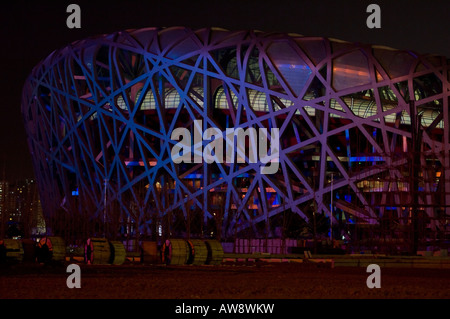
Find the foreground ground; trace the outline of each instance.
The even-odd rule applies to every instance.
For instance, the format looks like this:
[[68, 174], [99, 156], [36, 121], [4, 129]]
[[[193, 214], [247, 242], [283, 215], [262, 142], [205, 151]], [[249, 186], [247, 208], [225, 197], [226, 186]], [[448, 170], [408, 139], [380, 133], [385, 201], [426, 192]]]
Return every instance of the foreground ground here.
[[291, 263], [246, 265], [196, 266], [180, 266], [146, 265], [129, 263], [121, 266], [101, 266], [80, 264], [81, 270], [81, 289], [69, 289], [65, 283], [70, 274], [66, 272], [66, 265], [8, 265], [0, 268], [0, 299], [53, 299], [57, 298], [70, 299], [209, 299], [271, 299], [340, 298], [350, 299], [371, 298], [403, 298], [450, 299], [450, 271], [445, 269], [381, 268], [381, 288], [369, 289], [365, 283], [369, 274], [364, 267], [342, 267], [328, 268], [316, 265]]

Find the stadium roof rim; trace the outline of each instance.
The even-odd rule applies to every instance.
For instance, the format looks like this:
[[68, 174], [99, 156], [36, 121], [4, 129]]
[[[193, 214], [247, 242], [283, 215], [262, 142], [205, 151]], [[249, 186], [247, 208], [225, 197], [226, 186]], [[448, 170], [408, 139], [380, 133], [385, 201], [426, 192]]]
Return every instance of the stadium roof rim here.
[[[408, 52], [423, 56], [429, 56], [442, 57], [442, 54], [417, 52], [413, 50], [401, 49], [379, 44], [373, 44], [361, 42], [354, 42], [332, 37], [321, 36], [305, 35], [293, 32], [269, 32], [256, 29], [242, 29], [232, 30], [221, 27], [217, 27], [213, 26], [211, 27], [193, 28], [180, 25], [176, 25], [172, 26], [150, 27], [125, 29], [109, 33], [104, 33], [95, 35], [82, 39], [76, 40], [54, 50], [49, 54], [40, 60], [35, 66], [33, 70], [39, 68], [44, 62], [52, 57], [55, 53], [59, 52], [69, 46], [71, 46], [84, 41], [97, 40], [114, 34], [131, 33], [138, 31], [152, 31], [152, 30], [160, 32], [164, 31], [168, 31], [176, 29], [183, 29], [190, 30], [195, 33], [203, 30], [220, 31], [232, 33], [249, 32], [260, 33], [270, 35], [284, 35], [291, 38], [300, 37], [314, 39], [326, 39], [333, 42], [351, 44], [363, 44], [371, 47], [375, 49], [382, 49], [391, 51]], [[447, 58], [450, 62], [450, 57], [446, 57]]]

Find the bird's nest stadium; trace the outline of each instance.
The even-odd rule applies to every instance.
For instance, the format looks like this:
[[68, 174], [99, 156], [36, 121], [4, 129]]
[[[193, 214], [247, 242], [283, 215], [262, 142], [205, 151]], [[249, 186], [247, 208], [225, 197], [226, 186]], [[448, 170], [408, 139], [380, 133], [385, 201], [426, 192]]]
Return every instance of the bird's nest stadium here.
[[[34, 68], [23, 89], [22, 112], [47, 225], [47, 231], [71, 241], [99, 234], [111, 238], [214, 238], [225, 242], [239, 238], [305, 238], [320, 237], [344, 240], [350, 243], [376, 241], [414, 249], [429, 242], [449, 240], [450, 202], [450, 62], [446, 57], [359, 43], [354, 43], [328, 38], [256, 31], [230, 31], [216, 28], [192, 29], [181, 27], [128, 30], [81, 40], [53, 52]], [[201, 133], [212, 127], [224, 132], [228, 129], [278, 129], [279, 146], [276, 173], [261, 174], [261, 161], [234, 161], [194, 161], [174, 162], [171, 153], [178, 141], [173, 139], [173, 133], [178, 127]], [[194, 157], [212, 140], [192, 141]], [[269, 135], [253, 139], [249, 136], [246, 148], [250, 149], [263, 139], [271, 140]]]

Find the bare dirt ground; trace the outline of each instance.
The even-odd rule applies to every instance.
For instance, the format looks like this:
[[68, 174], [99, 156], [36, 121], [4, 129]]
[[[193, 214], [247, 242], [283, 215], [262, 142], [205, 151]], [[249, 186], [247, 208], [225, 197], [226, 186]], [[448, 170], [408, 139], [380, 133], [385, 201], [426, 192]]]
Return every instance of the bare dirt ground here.
[[0, 270], [0, 299], [158, 299], [332, 299], [399, 299], [450, 299], [450, 271], [445, 269], [385, 268], [381, 268], [381, 288], [367, 288], [366, 281], [369, 274], [364, 267], [343, 267], [327, 268], [318, 265], [289, 263], [248, 265], [192, 266], [147, 265], [128, 263], [120, 266], [108, 265], [103, 266], [81, 264], [81, 288], [69, 289], [65, 283], [70, 273], [66, 272], [66, 265], [43, 265], [35, 264], [29, 265], [21, 264], [2, 266]]

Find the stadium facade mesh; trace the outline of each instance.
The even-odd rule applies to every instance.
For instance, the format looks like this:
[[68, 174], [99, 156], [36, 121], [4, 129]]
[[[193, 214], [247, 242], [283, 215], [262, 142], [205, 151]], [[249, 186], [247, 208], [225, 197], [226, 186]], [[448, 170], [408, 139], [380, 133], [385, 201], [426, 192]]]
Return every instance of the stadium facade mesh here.
[[[182, 27], [128, 30], [81, 40], [55, 51], [34, 68], [23, 89], [22, 111], [44, 211], [50, 231], [67, 238], [97, 234], [155, 236], [210, 236], [225, 239], [243, 232], [258, 236], [299, 236], [304, 226], [311, 225], [314, 215], [319, 226], [332, 222], [337, 236], [348, 235], [348, 225], [381, 225], [392, 231], [412, 224], [411, 215], [420, 216], [423, 231], [445, 229], [450, 201], [449, 113], [450, 61], [444, 57], [326, 38], [254, 31], [230, 31], [213, 28], [194, 30]], [[275, 174], [261, 174], [261, 162], [174, 162], [170, 153], [176, 143], [171, 137], [175, 128], [186, 128], [192, 132], [216, 128], [223, 132], [228, 128], [279, 128], [279, 165]], [[203, 140], [192, 148], [200, 152], [210, 141]], [[259, 142], [249, 138], [247, 149]]]

